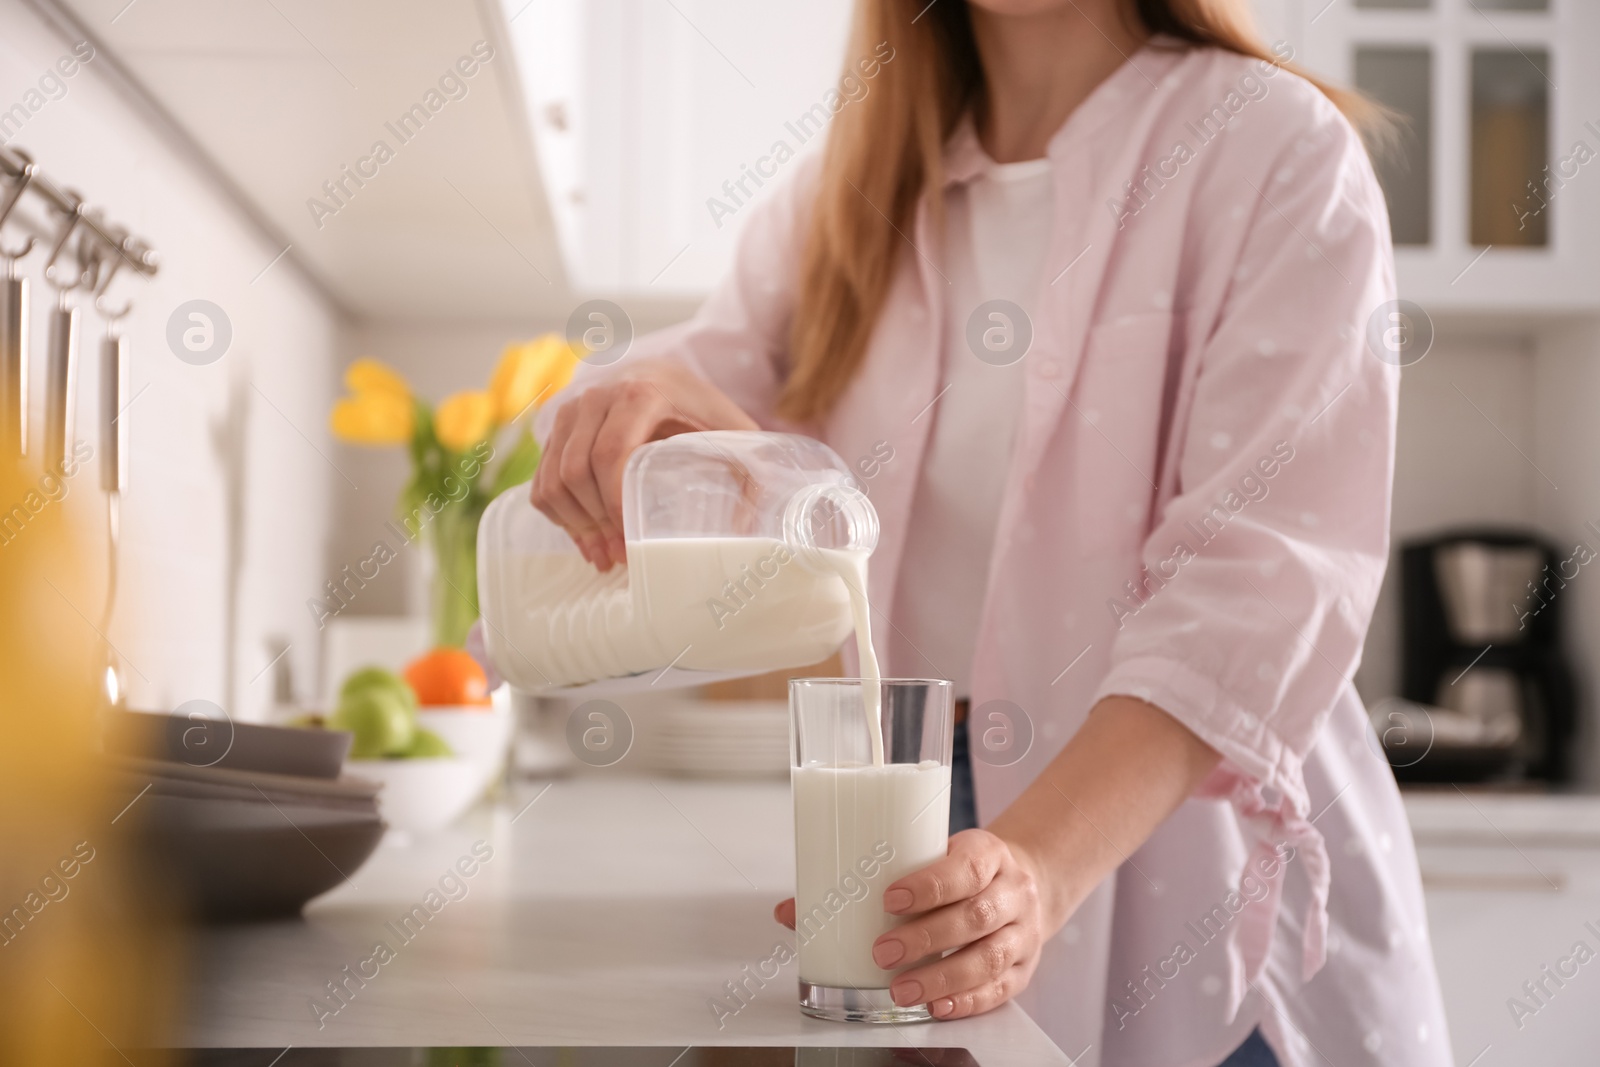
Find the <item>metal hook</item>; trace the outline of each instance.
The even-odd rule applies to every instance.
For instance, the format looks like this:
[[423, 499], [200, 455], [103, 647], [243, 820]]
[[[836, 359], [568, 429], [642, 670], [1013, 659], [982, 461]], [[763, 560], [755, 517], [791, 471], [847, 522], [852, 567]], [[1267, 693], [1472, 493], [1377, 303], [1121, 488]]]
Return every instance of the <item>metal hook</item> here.
[[46, 281], [61, 294], [80, 288], [86, 284], [88, 271], [80, 260], [78, 277], [70, 285], [58, 280], [55, 270], [57, 261], [85, 214], [85, 206], [81, 198], [74, 191], [69, 193], [73, 206], [60, 235], [53, 246], [43, 271]]
[[129, 238], [123, 235], [114, 256], [98, 260], [95, 270], [93, 305], [98, 313], [105, 319], [108, 333], [112, 332], [119, 321], [130, 313], [132, 308], [132, 298], [128, 299], [120, 309], [114, 310], [108, 307], [104, 301], [104, 297], [112, 281], [123, 264], [125, 255], [128, 251]]
[[85, 276], [93, 295], [93, 306], [105, 321], [108, 335], [114, 334], [117, 323], [131, 312], [132, 304], [131, 298], [118, 309], [112, 309], [105, 301], [105, 297], [119, 270], [125, 265], [138, 266], [148, 255], [124, 227], [109, 225], [98, 211], [86, 211], [85, 218], [93, 225], [78, 238], [76, 260], [86, 266]]
[[[14, 183], [14, 188], [0, 208], [0, 227], [2, 227], [21, 198], [34, 176], [36, 167], [29, 157], [19, 151], [15, 153], [24, 160], [21, 171]], [[27, 256], [37, 244], [37, 238], [30, 236], [20, 250], [13, 251], [0, 245], [0, 257], [14, 261]]]

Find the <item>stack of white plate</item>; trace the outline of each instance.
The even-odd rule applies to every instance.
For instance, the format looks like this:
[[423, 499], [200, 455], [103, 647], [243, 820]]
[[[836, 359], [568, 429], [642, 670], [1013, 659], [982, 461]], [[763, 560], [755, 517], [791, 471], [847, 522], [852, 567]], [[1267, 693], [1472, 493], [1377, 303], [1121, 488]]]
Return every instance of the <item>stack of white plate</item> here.
[[783, 776], [789, 768], [789, 726], [787, 702], [779, 701], [723, 701], [681, 705], [665, 711], [652, 749], [657, 770], [686, 776], [726, 778]]

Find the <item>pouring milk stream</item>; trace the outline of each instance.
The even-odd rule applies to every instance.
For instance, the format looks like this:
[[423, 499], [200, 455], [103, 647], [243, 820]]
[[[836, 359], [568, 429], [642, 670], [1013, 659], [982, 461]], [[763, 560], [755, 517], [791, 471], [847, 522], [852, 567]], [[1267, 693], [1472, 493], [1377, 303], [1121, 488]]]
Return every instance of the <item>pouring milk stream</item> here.
[[827, 559], [849, 591], [851, 611], [861, 675], [864, 707], [874, 767], [882, 767], [884, 763], [881, 704], [882, 700], [881, 674], [873, 646], [871, 631], [870, 606], [867, 595], [867, 557], [831, 553]]

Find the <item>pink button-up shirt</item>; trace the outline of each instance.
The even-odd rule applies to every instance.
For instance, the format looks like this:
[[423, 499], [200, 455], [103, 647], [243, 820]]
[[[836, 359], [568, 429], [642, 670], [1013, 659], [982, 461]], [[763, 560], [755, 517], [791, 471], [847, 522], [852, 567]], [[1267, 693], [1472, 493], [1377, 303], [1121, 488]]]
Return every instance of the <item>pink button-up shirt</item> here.
[[[1026, 361], [1028, 386], [1003, 498], [989, 576], [973, 670], [973, 744], [1007, 712], [1032, 743], [1017, 763], [975, 762], [980, 821], [993, 818], [1052, 760], [1101, 696], [1130, 693], [1163, 708], [1223, 755], [1219, 770], [1081, 908], [1050, 942], [1022, 1006], [1080, 1064], [1213, 1067], [1259, 1026], [1284, 1065], [1447, 1065], [1451, 1059], [1413, 848], [1398, 792], [1351, 682], [1386, 561], [1398, 372], [1368, 350], [1368, 321], [1395, 295], [1385, 205], [1359, 138], [1330, 102], [1303, 79], [1230, 53], [1158, 39], [1099, 86], [1049, 142], [1057, 207]], [[886, 642], [897, 581], [938, 581], [898, 570], [930, 421], [920, 417], [942, 389], [946, 282], [923, 203], [860, 373], [818, 434], [859, 471], [883, 523], [869, 585], [887, 674], [921, 676], [936, 670]], [[785, 371], [799, 251], [817, 159], [796, 164], [796, 178], [751, 209], [732, 273], [691, 321], [639, 340], [631, 355], [683, 358], [767, 426]], [[969, 127], [949, 144], [946, 181], [967, 181], [984, 160]]]

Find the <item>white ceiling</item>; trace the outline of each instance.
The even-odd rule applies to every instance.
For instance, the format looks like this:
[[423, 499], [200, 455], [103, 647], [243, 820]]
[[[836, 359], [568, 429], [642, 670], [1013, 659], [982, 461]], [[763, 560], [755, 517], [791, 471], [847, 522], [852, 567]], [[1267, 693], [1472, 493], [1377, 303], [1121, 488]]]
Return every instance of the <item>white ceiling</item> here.
[[[486, 0], [133, 0], [53, 0], [70, 11], [192, 138], [290, 248], [289, 254], [351, 312], [374, 319], [515, 317], [565, 314], [572, 304], [522, 105], [522, 95], [498, 6]], [[466, 84], [467, 95], [447, 103], [404, 145], [386, 126], [418, 102], [480, 40], [496, 52]], [[394, 158], [318, 227], [306, 202], [315, 196], [332, 205], [321, 186], [370, 152], [378, 139], [394, 150]]]

